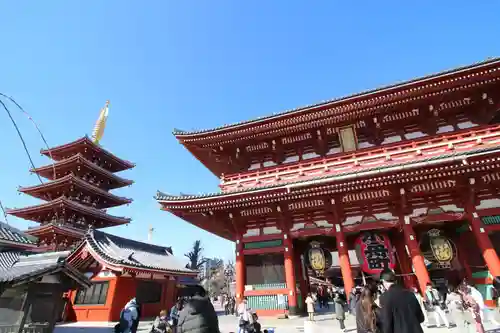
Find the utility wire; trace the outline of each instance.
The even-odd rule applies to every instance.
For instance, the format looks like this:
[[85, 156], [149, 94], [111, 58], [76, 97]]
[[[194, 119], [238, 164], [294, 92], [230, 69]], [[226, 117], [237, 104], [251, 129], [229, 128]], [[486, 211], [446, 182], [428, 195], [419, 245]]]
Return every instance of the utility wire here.
[[[31, 156], [28, 149], [24, 139], [14, 119], [13, 118], [11, 113], [3, 101], [0, 100], [0, 103], [3, 107], [7, 113], [13, 125], [14, 126], [21, 141], [28, 158], [33, 169], [36, 169], [35, 165]], [[41, 177], [37, 173], [37, 176], [41, 184], [45, 184], [44, 183]]]
[[28, 112], [25, 111], [24, 108], [11, 97], [0, 92], [0, 96], [2, 96], [6, 98], [16, 105], [22, 113], [24, 113], [33, 124], [38, 132], [41, 138], [44, 143], [49, 154], [50, 160], [51, 158], [53, 168], [54, 180], [56, 179], [56, 173], [55, 164], [54, 160], [52, 156], [51, 150], [49, 146], [45, 137], [37, 124]]
[[0, 199], [0, 209], [1, 209], [6, 223], [8, 224], [8, 220], [6, 212], [2, 203]]

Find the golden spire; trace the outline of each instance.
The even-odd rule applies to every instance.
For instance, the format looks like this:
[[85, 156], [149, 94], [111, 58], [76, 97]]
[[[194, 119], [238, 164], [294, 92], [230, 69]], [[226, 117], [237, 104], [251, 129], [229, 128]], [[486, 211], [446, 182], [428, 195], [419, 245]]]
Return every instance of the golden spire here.
[[105, 128], [109, 110], [109, 99], [101, 110], [99, 116], [99, 117], [94, 127], [92, 135], [92, 141], [97, 144], [99, 143], [103, 136]]

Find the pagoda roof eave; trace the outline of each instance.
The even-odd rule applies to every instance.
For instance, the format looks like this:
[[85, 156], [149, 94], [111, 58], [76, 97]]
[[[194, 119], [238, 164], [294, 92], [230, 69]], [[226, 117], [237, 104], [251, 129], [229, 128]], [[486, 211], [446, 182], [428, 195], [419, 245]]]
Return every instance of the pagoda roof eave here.
[[469, 65], [456, 68], [398, 83], [354, 94], [343, 97], [325, 101], [318, 103], [281, 112], [251, 120], [239, 122], [209, 129], [190, 131], [174, 130], [173, 134], [179, 141], [200, 139], [202, 140], [211, 135], [219, 134], [244, 127], [249, 127], [280, 120], [283, 118], [300, 115], [304, 113], [313, 111], [319, 108], [332, 107], [346, 103], [353, 103], [357, 101], [374, 97], [378, 98], [381, 96], [396, 93], [400, 94], [401, 90], [413, 91], [416, 87], [431, 81], [445, 80], [451, 76], [474, 71], [490, 66], [500, 65], [500, 57], [496, 57]]
[[46, 209], [56, 209], [56, 206], [64, 206], [79, 212], [83, 214], [89, 215], [101, 218], [101, 219], [109, 222], [114, 225], [121, 225], [130, 223], [131, 219], [123, 217], [119, 217], [111, 215], [94, 208], [85, 206], [64, 197], [60, 197], [56, 199], [45, 203], [44, 203], [27, 207], [15, 209], [6, 209], [7, 214], [23, 218], [28, 218], [28, 214], [33, 213], [39, 212]]
[[76, 154], [69, 158], [64, 160], [58, 161], [56, 163], [40, 167], [34, 169], [30, 169], [30, 172], [40, 174], [40, 172], [49, 172], [43, 176], [51, 180], [54, 180], [53, 169], [77, 162], [77, 161], [81, 161], [88, 167], [100, 173], [105, 176], [109, 179], [113, 179], [124, 186], [132, 185], [135, 181], [123, 178], [91, 162], [82, 155], [80, 154]]
[[78, 264], [82, 254], [86, 249], [94, 259], [111, 270], [121, 272], [141, 272], [167, 274], [183, 276], [197, 276], [198, 272], [185, 268], [172, 254], [171, 248], [136, 241], [105, 233], [101, 231], [90, 229], [85, 235], [83, 240], [69, 256], [67, 262]]
[[248, 188], [233, 191], [209, 193], [198, 195], [171, 195], [158, 191], [155, 198], [159, 203], [165, 206], [198, 203], [205, 201], [228, 199], [232, 197], [237, 198], [260, 193], [267, 194], [270, 192], [283, 193], [288, 193], [294, 188], [313, 186], [325, 183], [340, 181], [344, 182], [359, 178], [410, 170], [424, 167], [435, 166], [448, 162], [461, 161], [467, 158], [483, 155], [491, 154], [500, 152], [500, 147], [496, 146], [492, 147], [483, 148], [462, 152], [456, 152], [434, 156], [423, 160], [405, 162], [388, 166], [381, 166], [370, 168], [360, 171], [351, 171], [339, 174], [322, 176], [301, 180], [297, 180], [286, 183], [273, 184], [265, 186]]
[[53, 233], [60, 234], [77, 238], [82, 238], [85, 234], [84, 230], [62, 225], [57, 225], [51, 222], [50, 224], [38, 226], [29, 229], [25, 231], [25, 233], [31, 235], [35, 236], [39, 236], [48, 234]]
[[108, 198], [116, 202], [115, 206], [126, 204], [130, 204], [133, 200], [129, 198], [118, 196], [110, 192], [102, 190], [102, 189], [94, 185], [89, 183], [74, 175], [69, 174], [61, 178], [45, 183], [37, 185], [25, 187], [20, 187], [18, 191], [35, 197], [40, 198], [40, 196], [36, 195], [36, 192], [47, 190], [55, 186], [63, 184], [67, 182], [71, 182], [77, 185], [93, 191], [100, 195]]
[[122, 159], [113, 154], [99, 145], [95, 143], [86, 135], [72, 142], [57, 146], [47, 149], [41, 149], [40, 152], [41, 154], [46, 156], [51, 157], [51, 153], [56, 152], [63, 152], [72, 148], [80, 144], [88, 145], [94, 150], [103, 154], [118, 165], [122, 166], [118, 171], [122, 171], [130, 169], [135, 167], [136, 165], [135, 163]]

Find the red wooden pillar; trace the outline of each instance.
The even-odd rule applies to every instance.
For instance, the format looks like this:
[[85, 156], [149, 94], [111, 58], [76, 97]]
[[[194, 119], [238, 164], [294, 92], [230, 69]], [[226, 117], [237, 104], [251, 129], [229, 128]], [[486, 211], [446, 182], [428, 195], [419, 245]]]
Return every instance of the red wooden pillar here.
[[241, 236], [236, 242], [236, 260], [235, 264], [236, 282], [236, 301], [239, 305], [243, 300], [245, 288], [245, 266], [243, 250], [243, 244]]
[[294, 255], [295, 265], [297, 265], [297, 272], [296, 276], [299, 282], [300, 294], [301, 292], [302, 300], [302, 306], [304, 306], [304, 302], [306, 297], [309, 292], [308, 283], [306, 276], [307, 272], [304, 271], [304, 264], [303, 266], [301, 251], [297, 251], [295, 248]]
[[500, 276], [500, 261], [495, 249], [489, 237], [487, 232], [484, 228], [480, 219], [477, 212], [472, 212], [469, 216], [469, 222], [471, 226], [474, 235], [477, 241], [478, 246], [481, 251], [482, 255], [489, 270], [492, 276], [495, 277]]
[[288, 234], [284, 234], [284, 242], [285, 246], [284, 259], [285, 272], [286, 280], [286, 284], [289, 291], [288, 295], [288, 299], [289, 315], [298, 315], [298, 309], [296, 289], [295, 266], [294, 257], [293, 252], [294, 254], [293, 244], [291, 239]]
[[339, 257], [339, 263], [341, 270], [346, 295], [348, 295], [354, 287], [354, 282], [348, 251], [348, 247], [346, 242], [345, 237], [340, 224], [335, 224], [335, 234], [337, 246], [337, 249]]
[[457, 247], [458, 249], [458, 258], [465, 271], [465, 274], [468, 281], [472, 281], [472, 272], [471, 268], [469, 264], [469, 261], [467, 253], [467, 248], [465, 245], [472, 240], [468, 237], [469, 231], [462, 231], [459, 236]]
[[413, 229], [411, 223], [409, 216], [402, 215], [400, 219], [404, 235], [406, 246], [408, 249], [415, 274], [417, 278], [420, 289], [423, 295], [425, 292], [426, 286], [430, 281], [429, 273], [425, 264], [423, 255], [421, 253], [417, 239]]
[[406, 251], [404, 234], [397, 233], [395, 238], [393, 236], [393, 245], [396, 250], [396, 254], [398, 262], [401, 272], [403, 275], [403, 283], [406, 288], [410, 288], [417, 287], [417, 284], [414, 277], [412, 269], [412, 264], [407, 251]]
[[492, 244], [487, 232], [484, 228], [475, 207], [475, 178], [469, 178], [470, 190], [466, 211], [472, 231], [477, 241], [477, 244], [481, 252], [487, 266], [492, 276], [495, 277], [500, 276], [500, 261], [495, 249]]

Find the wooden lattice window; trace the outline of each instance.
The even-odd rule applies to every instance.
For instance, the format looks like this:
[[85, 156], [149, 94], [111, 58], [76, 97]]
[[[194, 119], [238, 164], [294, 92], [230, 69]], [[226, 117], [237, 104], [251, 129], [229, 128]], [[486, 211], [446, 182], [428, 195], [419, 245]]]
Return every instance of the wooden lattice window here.
[[104, 305], [106, 302], [109, 285], [108, 280], [103, 282], [94, 282], [89, 288], [85, 289], [79, 289], [76, 296], [75, 301], [75, 305]]

